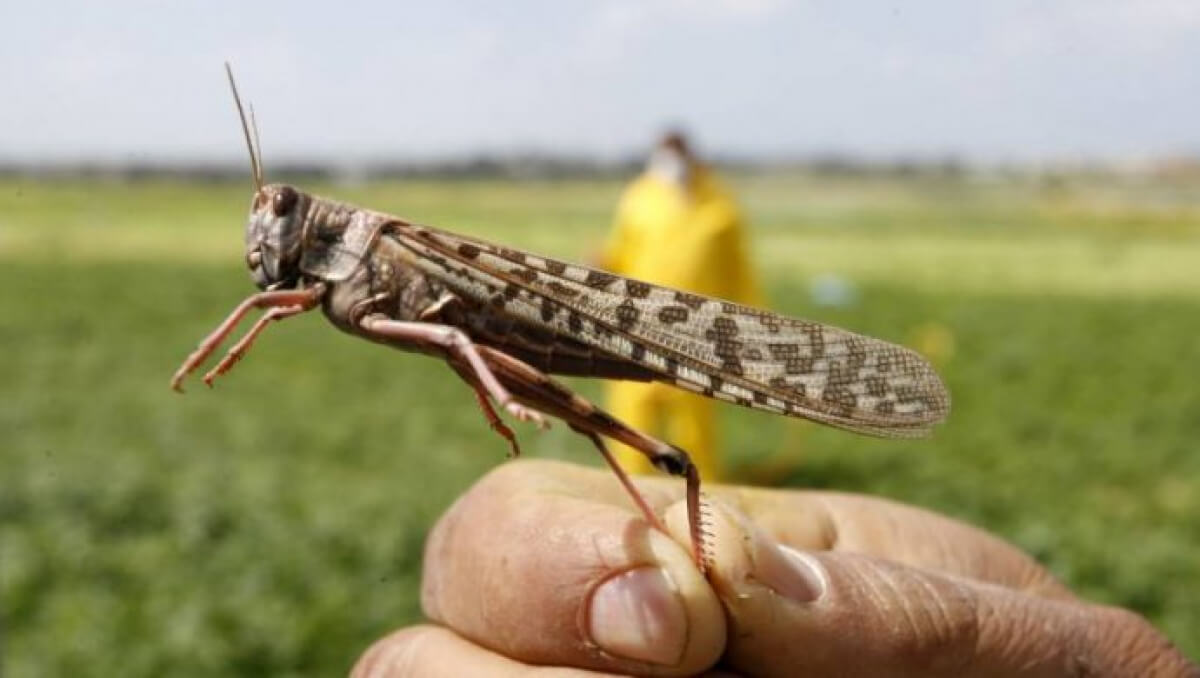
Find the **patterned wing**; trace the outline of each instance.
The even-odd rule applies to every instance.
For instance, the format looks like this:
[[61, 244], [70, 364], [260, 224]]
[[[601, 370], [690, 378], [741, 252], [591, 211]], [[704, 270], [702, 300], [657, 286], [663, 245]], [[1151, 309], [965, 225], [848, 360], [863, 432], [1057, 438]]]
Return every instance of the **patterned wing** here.
[[416, 263], [458, 293], [491, 305], [526, 322], [574, 337], [590, 345], [639, 364], [661, 375], [661, 381], [735, 404], [803, 418], [867, 434], [894, 437], [919, 437], [948, 415], [950, 400], [944, 385], [929, 364], [915, 352], [887, 342], [824, 325], [637, 281], [426, 227], [404, 225], [392, 234], [417, 254]]

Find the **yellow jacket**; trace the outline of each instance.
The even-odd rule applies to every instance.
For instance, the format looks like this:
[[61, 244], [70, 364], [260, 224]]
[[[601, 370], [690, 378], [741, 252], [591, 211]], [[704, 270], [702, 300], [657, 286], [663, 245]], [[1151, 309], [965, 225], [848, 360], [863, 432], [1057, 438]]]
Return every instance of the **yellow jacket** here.
[[[616, 274], [749, 305], [762, 306], [760, 292], [750, 265], [739, 211], [732, 199], [711, 173], [701, 167], [694, 169], [690, 192], [647, 172], [632, 183], [620, 200], [612, 234], [603, 256], [602, 265]], [[611, 382], [607, 388], [610, 413], [638, 430], [665, 437], [689, 452], [704, 481], [722, 480], [722, 464], [717, 455], [717, 434], [712, 400], [659, 383]], [[623, 445], [615, 445], [614, 450], [623, 467], [634, 472], [648, 472], [652, 468], [640, 453]]]
[[738, 207], [713, 174], [703, 167], [697, 167], [692, 177], [690, 194], [652, 174], [643, 174], [627, 188], [619, 203], [613, 230], [602, 260], [603, 267], [621, 275], [705, 295], [757, 306], [762, 304], [761, 293], [751, 269]]

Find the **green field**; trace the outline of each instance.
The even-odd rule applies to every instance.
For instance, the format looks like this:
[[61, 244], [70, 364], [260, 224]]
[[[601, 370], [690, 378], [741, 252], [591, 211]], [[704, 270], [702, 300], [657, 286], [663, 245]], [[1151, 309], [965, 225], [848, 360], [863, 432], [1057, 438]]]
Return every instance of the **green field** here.
[[[505, 446], [488, 431], [467, 390], [441, 363], [352, 340], [314, 314], [271, 328], [245, 362], [212, 392], [194, 382], [185, 398], [169, 393], [166, 382], [182, 357], [252, 286], [240, 261], [248, 186], [159, 183], [41, 183], [7, 180], [0, 183], [0, 597], [5, 678], [57, 675], [338, 675], [381, 633], [419, 618], [417, 591], [424, 531], [455, 496], [504, 458]], [[1141, 611], [1193, 657], [1200, 656], [1200, 196], [1198, 182], [1091, 177], [958, 179], [791, 177], [746, 176], [737, 181], [774, 307], [912, 345], [932, 352], [955, 397], [951, 420], [930, 441], [876, 441], [745, 411], [724, 410], [729, 464], [742, 478], [800, 487], [827, 487], [885, 495], [977, 523], [1029, 550], [1085, 597]], [[317, 187], [320, 192], [442, 226], [575, 260], [602, 242], [618, 182], [415, 182]], [[596, 464], [587, 443], [558, 426], [543, 435], [520, 428], [527, 454]], [[809, 284], [831, 274], [854, 282], [855, 303], [835, 308], [815, 306]]]

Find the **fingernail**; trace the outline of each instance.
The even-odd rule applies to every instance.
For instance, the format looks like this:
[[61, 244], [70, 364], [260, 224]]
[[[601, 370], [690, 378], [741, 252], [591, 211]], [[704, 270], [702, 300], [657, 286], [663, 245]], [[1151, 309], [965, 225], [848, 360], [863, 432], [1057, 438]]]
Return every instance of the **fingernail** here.
[[625, 658], [668, 666], [678, 664], [685, 648], [687, 633], [687, 619], [682, 600], [666, 573], [657, 567], [642, 567], [613, 576], [598, 587], [591, 597], [588, 623], [591, 639], [606, 652]]
[[799, 603], [810, 603], [820, 598], [828, 588], [828, 577], [823, 567], [817, 559], [802, 551], [780, 544], [740, 512], [720, 505], [720, 515], [738, 528], [745, 547], [746, 560], [727, 563], [727, 575], [733, 580], [751, 579], [770, 588], [778, 594]]
[[754, 555], [756, 577], [779, 594], [797, 602], [806, 603], [812, 602], [820, 598], [827, 588], [827, 578], [824, 570], [817, 560], [810, 555], [784, 545], [780, 545], [765, 539], [758, 539]]

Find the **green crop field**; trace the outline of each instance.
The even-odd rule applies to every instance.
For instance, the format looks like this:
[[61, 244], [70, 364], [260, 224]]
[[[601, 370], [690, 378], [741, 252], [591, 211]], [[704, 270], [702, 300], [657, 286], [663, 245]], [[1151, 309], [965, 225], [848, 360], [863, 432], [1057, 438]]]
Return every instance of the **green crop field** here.
[[[195, 344], [252, 287], [242, 263], [241, 238], [249, 186], [169, 183], [40, 183], [10, 179], [0, 182], [0, 602], [5, 678], [59, 675], [338, 675], [375, 637], [420, 617], [417, 592], [425, 530], [454, 497], [503, 459], [507, 447], [487, 429], [464, 385], [437, 361], [392, 351], [339, 334], [316, 313], [272, 327], [247, 359], [212, 392], [193, 381], [186, 397], [168, 392], [167, 378]], [[932, 440], [895, 442], [869, 439], [731, 408], [722, 411], [729, 466], [744, 481], [873, 493], [931, 508], [983, 526], [1033, 553], [1082, 595], [1142, 612], [1194, 658], [1200, 653], [1200, 181], [1090, 177], [930, 179], [765, 175], [736, 179], [772, 304], [780, 310], [906, 343], [929, 353], [953, 390], [954, 412]], [[321, 192], [444, 227], [575, 260], [600, 245], [620, 186], [618, 182], [418, 182], [313, 187]], [[518, 427], [527, 455], [597, 464], [586, 442], [559, 426], [544, 434]], [[833, 286], [845, 303], [823, 306], [811, 292]], [[600, 395], [597, 383], [577, 382], [585, 394]]]

